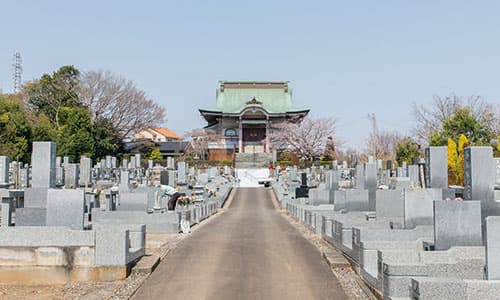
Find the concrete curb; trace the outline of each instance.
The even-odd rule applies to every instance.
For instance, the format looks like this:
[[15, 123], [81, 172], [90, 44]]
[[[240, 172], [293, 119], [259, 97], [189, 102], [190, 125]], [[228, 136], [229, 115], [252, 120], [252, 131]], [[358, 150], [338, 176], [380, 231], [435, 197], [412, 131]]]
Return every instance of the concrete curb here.
[[342, 255], [338, 253], [332, 252], [323, 252], [322, 255], [325, 260], [331, 268], [351, 268], [351, 266], [347, 259]]
[[[138, 261], [138, 262], [132, 270], [132, 272], [139, 273], [148, 274], [153, 272], [159, 264], [160, 263], [162, 259], [159, 255], [155, 254], [152, 255], [144, 256]], [[167, 251], [167, 255], [168, 253], [170, 251]]]

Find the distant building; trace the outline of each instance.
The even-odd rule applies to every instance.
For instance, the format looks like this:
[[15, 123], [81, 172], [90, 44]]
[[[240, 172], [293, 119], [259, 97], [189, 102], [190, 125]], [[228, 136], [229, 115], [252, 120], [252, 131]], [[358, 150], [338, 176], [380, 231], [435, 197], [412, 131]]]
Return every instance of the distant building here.
[[125, 142], [124, 145], [124, 152], [134, 154], [143, 152], [147, 148], [158, 148], [160, 151], [163, 158], [170, 156], [183, 156], [190, 143], [186, 141], [183, 141], [182, 137], [170, 130], [165, 128], [147, 128], [134, 136], [134, 140]]
[[134, 137], [136, 140], [147, 139], [148, 139], [155, 142], [167, 142], [178, 141], [182, 140], [182, 137], [170, 130], [165, 128], [148, 128], [136, 134]]
[[269, 135], [275, 130], [273, 125], [284, 122], [295, 122], [300, 121], [308, 114], [309, 110], [297, 108], [292, 105], [292, 92], [287, 81], [221, 81], [216, 93], [216, 107], [198, 110], [207, 122], [206, 128], [214, 131], [221, 137], [219, 142], [211, 143], [209, 147], [211, 158], [230, 157], [233, 152], [240, 153], [269, 153], [271, 149]]

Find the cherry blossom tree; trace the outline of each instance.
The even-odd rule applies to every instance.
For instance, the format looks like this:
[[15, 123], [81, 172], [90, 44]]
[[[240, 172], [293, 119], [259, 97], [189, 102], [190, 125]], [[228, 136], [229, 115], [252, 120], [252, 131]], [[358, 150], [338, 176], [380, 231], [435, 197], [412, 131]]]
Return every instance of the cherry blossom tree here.
[[325, 150], [328, 143], [330, 151], [339, 145], [341, 142], [335, 138], [335, 131], [336, 119], [332, 117], [326, 118], [313, 119], [307, 116], [302, 122], [284, 122], [274, 125], [273, 131], [269, 136], [271, 141], [276, 149], [288, 150], [296, 153], [299, 158], [309, 159], [319, 157], [325, 154]]

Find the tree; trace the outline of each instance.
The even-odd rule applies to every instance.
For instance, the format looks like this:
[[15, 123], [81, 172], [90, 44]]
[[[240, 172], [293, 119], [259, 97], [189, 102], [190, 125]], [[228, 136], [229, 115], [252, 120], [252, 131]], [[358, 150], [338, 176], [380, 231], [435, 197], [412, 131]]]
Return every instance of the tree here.
[[165, 121], [165, 109], [159, 105], [147, 96], [145, 92], [137, 88], [134, 82], [113, 74], [108, 71], [91, 71], [83, 74], [80, 81], [78, 91], [79, 99], [90, 108], [93, 123], [100, 118], [108, 120], [118, 132], [122, 139], [149, 127], [156, 127]]
[[26, 103], [28, 108], [37, 115], [44, 113], [59, 131], [60, 123], [59, 115], [62, 108], [77, 106], [81, 104], [76, 93], [76, 88], [78, 85], [80, 72], [74, 66], [63, 66], [51, 75], [45, 74], [39, 79], [28, 83], [24, 86], [23, 91]]
[[62, 125], [58, 133], [57, 144], [57, 154], [61, 156], [69, 156], [71, 160], [75, 161], [83, 155], [90, 157], [94, 157], [94, 140], [92, 136], [92, 126], [87, 108], [81, 107], [66, 107], [61, 109], [60, 113], [61, 123]]
[[0, 155], [8, 156], [13, 159], [18, 159], [29, 163], [30, 159], [31, 140], [32, 132], [31, 127], [22, 104], [22, 100], [16, 95], [0, 95]]
[[155, 161], [161, 160], [163, 158], [161, 153], [159, 149], [157, 148], [153, 148], [151, 152], [150, 157], [149, 159]]
[[464, 148], [467, 147], [469, 142], [467, 138], [464, 134], [461, 134], [458, 140], [458, 148], [457, 167], [456, 174], [457, 184], [461, 185], [462, 187], [464, 184]]
[[408, 165], [413, 163], [412, 162], [413, 158], [418, 158], [420, 155], [420, 151], [419, 146], [414, 140], [409, 137], [406, 137], [397, 142], [395, 151], [396, 153], [396, 160], [400, 166], [405, 161]]
[[299, 123], [285, 122], [277, 124], [274, 127], [273, 133], [269, 135], [271, 142], [275, 145], [276, 149], [286, 149], [295, 152], [299, 158], [306, 159], [311, 159], [320, 157], [325, 151], [326, 144], [329, 137], [332, 137], [333, 142], [338, 144], [341, 142], [334, 138], [335, 134], [335, 127], [336, 119], [330, 118], [311, 119], [310, 117], [306, 117], [303, 121]]
[[94, 148], [92, 159], [97, 160], [98, 158], [102, 158], [108, 155], [116, 155], [117, 152], [120, 152], [122, 144], [121, 139], [117, 131], [109, 121], [103, 118], [98, 118], [93, 122], [91, 131], [92, 133]]
[[489, 145], [491, 140], [494, 138], [495, 134], [491, 126], [487, 116], [476, 116], [469, 107], [465, 107], [461, 108], [457, 108], [455, 112], [448, 118], [443, 121], [441, 130], [434, 133], [431, 138], [430, 143], [431, 146], [440, 146], [445, 144], [449, 137], [454, 140], [458, 140], [461, 134], [465, 134], [468, 138], [471, 145]]
[[215, 131], [207, 129], [195, 129], [184, 135], [191, 140], [189, 146], [186, 150], [186, 154], [190, 156], [197, 157], [204, 160], [208, 159], [209, 151], [209, 144], [213, 142], [219, 142], [220, 136], [215, 133]]
[[457, 184], [458, 164], [458, 159], [457, 144], [450, 138], [448, 138], [448, 162], [449, 184], [452, 185]]
[[[448, 120], [459, 111], [467, 108], [471, 116], [487, 128], [494, 132], [499, 132], [500, 128], [500, 107], [497, 108], [497, 112], [495, 114], [495, 107], [491, 104], [487, 102], [480, 96], [471, 96], [466, 100], [453, 94], [447, 97], [434, 96], [434, 100], [432, 105], [413, 105], [413, 110], [416, 120], [416, 126], [414, 130], [417, 140], [421, 144], [427, 145], [432, 141], [436, 142], [436, 138], [439, 138], [439, 144], [444, 146], [447, 142], [447, 136], [436, 137], [436, 134], [442, 131], [446, 120]], [[466, 132], [459, 132], [467, 134], [471, 138]], [[457, 139], [458, 135], [453, 138]]]

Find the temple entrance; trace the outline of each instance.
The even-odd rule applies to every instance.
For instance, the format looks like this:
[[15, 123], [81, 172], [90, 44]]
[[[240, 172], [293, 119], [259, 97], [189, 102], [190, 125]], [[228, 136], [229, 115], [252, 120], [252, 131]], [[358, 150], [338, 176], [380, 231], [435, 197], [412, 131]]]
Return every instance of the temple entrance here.
[[265, 125], [247, 125], [242, 128], [243, 134], [242, 133], [243, 145], [243, 152], [248, 153], [261, 153], [265, 152], [266, 129]]

